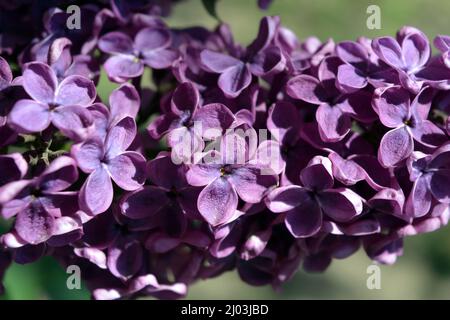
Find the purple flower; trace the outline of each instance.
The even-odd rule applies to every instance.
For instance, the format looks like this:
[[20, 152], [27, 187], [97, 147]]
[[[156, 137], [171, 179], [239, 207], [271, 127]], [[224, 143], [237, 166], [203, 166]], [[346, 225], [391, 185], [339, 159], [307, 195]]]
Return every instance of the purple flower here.
[[128, 149], [136, 135], [136, 125], [132, 117], [125, 117], [119, 121], [109, 129], [104, 141], [96, 137], [91, 138], [80, 144], [73, 146], [71, 152], [81, 170], [89, 175], [80, 191], [79, 200], [80, 208], [85, 211], [92, 214], [98, 214], [107, 210], [110, 206], [113, 200], [113, 188], [111, 178], [121, 188], [128, 191], [132, 191], [137, 189], [144, 183], [145, 177], [145, 159], [140, 153], [133, 151], [125, 151]]
[[370, 105], [370, 95], [363, 91], [360, 91], [349, 94], [342, 93], [335, 85], [336, 76], [339, 65], [341, 64], [339, 59], [335, 57], [324, 58], [319, 67], [318, 74], [318, 79], [312, 76], [303, 74], [294, 77], [289, 80], [286, 85], [286, 93], [291, 97], [295, 99], [299, 99], [312, 104], [319, 105], [316, 114], [321, 139], [326, 142], [335, 142], [343, 139], [349, 132], [351, 128], [351, 117], [362, 122], [370, 122], [374, 120], [374, 113]]
[[427, 119], [431, 105], [433, 91], [429, 88], [424, 88], [417, 94], [412, 102], [410, 102], [410, 95], [408, 91], [398, 86], [379, 88], [375, 93], [373, 100], [373, 107], [378, 114], [381, 122], [385, 126], [393, 129], [387, 132], [380, 141], [380, 145], [378, 151], [378, 157], [379, 161], [383, 166], [388, 167], [397, 165], [403, 160], [409, 157], [414, 148], [414, 140], [421, 144], [431, 148], [439, 146], [447, 139], [443, 131], [433, 123]]
[[149, 125], [147, 129], [151, 137], [157, 139], [168, 133], [168, 144], [173, 148], [172, 151], [173, 158], [180, 162], [189, 161], [194, 153], [203, 150], [204, 146], [203, 138], [211, 140], [221, 135], [224, 131], [230, 127], [235, 120], [234, 116], [231, 112], [225, 105], [218, 103], [208, 104], [200, 106], [200, 99], [198, 91], [191, 82], [186, 82], [179, 85], [173, 93], [170, 102], [170, 108], [162, 115], [157, 118]]
[[242, 56], [237, 58], [221, 53], [212, 51], [207, 49], [201, 52], [200, 58], [203, 65], [207, 71], [220, 74], [218, 81], [218, 85], [225, 95], [232, 98], [236, 97], [246, 88], [250, 85], [252, 78], [252, 74], [261, 77], [275, 74], [281, 72], [285, 67], [285, 59], [279, 48], [271, 45], [271, 43], [276, 34], [279, 22], [279, 19], [275, 17], [264, 17], [261, 21], [258, 35], [254, 42], [246, 48], [245, 52]]
[[322, 227], [323, 221], [328, 219], [338, 222], [347, 222], [353, 219], [362, 213], [363, 207], [361, 197], [353, 191], [347, 188], [333, 188], [334, 180], [332, 174], [332, 165], [329, 159], [319, 156], [315, 156], [310, 162], [306, 168], [302, 170], [300, 178], [304, 186], [303, 187], [295, 185], [277, 188], [271, 192], [266, 200], [266, 204], [270, 210], [277, 213], [286, 212], [285, 224], [293, 236], [298, 238], [314, 236]]
[[[220, 145], [220, 151], [212, 151], [206, 154], [202, 161], [204, 162], [192, 165], [186, 175], [188, 183], [194, 186], [206, 186], [200, 193], [198, 198], [197, 205], [199, 212], [210, 225], [215, 226], [228, 223], [236, 217], [238, 205], [238, 197], [249, 203], [257, 203], [261, 201], [267, 189], [277, 182], [272, 170], [265, 168], [258, 160], [258, 154], [264, 154], [268, 150], [263, 150], [267, 145], [263, 145], [257, 150], [255, 146], [255, 141], [256, 133], [250, 134], [250, 142], [247, 142], [245, 138], [233, 131], [234, 132], [226, 134], [221, 140]], [[272, 174], [262, 172], [263, 169], [269, 170]]]
[[134, 78], [142, 75], [145, 65], [155, 69], [164, 69], [171, 66], [178, 56], [177, 52], [169, 48], [171, 43], [171, 36], [169, 30], [162, 28], [144, 28], [137, 33], [133, 41], [127, 34], [117, 31], [111, 32], [100, 38], [98, 46], [101, 50], [112, 55], [105, 63], [104, 67], [110, 79], [117, 82], [123, 82], [131, 78]]
[[353, 92], [363, 88], [369, 83], [375, 86], [386, 85], [386, 83], [394, 83], [397, 79], [394, 77], [395, 73], [388, 66], [373, 59], [368, 49], [358, 42], [348, 41], [340, 42], [336, 47], [336, 54], [345, 64], [340, 65], [338, 69], [337, 78], [338, 84], [348, 92]]
[[415, 75], [424, 68], [430, 58], [431, 50], [427, 36], [417, 29], [412, 27], [403, 27], [397, 34], [397, 39], [390, 37], [383, 37], [377, 38], [372, 41], [372, 48], [379, 58], [398, 72], [400, 81], [403, 87], [414, 93], [419, 93], [423, 83]]
[[440, 35], [441, 36], [437, 36], [434, 40], [434, 44], [437, 49], [441, 51], [442, 55], [442, 59], [445, 65], [450, 69], [450, 36]]
[[151, 218], [166, 232], [170, 235], [179, 235], [184, 233], [187, 227], [187, 221], [188, 217], [197, 217], [198, 213], [195, 203], [200, 189], [189, 185], [186, 180], [186, 174], [187, 168], [183, 165], [175, 165], [172, 161], [169, 153], [162, 152], [148, 164], [148, 174], [150, 180], [155, 186], [146, 186], [131, 193], [126, 194], [121, 200], [120, 205], [122, 214], [132, 219], [140, 219]]
[[431, 210], [433, 198], [442, 204], [450, 205], [450, 194], [448, 186], [450, 182], [450, 144], [447, 143], [435, 151], [432, 155], [428, 156], [416, 152], [408, 162], [408, 169], [410, 173], [410, 180], [413, 181], [413, 186], [406, 203], [405, 210], [407, 215], [417, 218], [424, 216]]
[[[37, 178], [12, 181], [0, 188], [0, 195], [1, 213], [3, 217], [8, 218], [15, 216], [14, 230], [9, 234], [6, 244], [13, 243], [17, 246], [22, 246], [26, 244], [38, 244], [48, 241], [53, 245], [59, 245], [74, 241], [72, 232], [76, 230], [80, 231], [80, 221], [76, 215], [77, 207], [77, 192], [64, 191], [78, 179], [78, 172], [74, 160], [66, 156], [62, 156], [54, 160]], [[68, 237], [59, 237], [64, 234]]]
[[81, 76], [74, 75], [70, 76], [59, 82], [54, 72], [48, 65], [38, 62], [34, 62], [27, 65], [22, 77], [23, 87], [32, 99], [24, 99], [17, 101], [9, 115], [9, 124], [14, 127], [17, 131], [24, 133], [30, 133], [39, 132], [45, 130], [51, 123], [67, 136], [72, 139], [79, 140], [87, 135], [87, 132], [92, 124], [92, 119], [89, 112], [85, 107], [92, 103], [96, 96], [96, 91], [93, 82]]

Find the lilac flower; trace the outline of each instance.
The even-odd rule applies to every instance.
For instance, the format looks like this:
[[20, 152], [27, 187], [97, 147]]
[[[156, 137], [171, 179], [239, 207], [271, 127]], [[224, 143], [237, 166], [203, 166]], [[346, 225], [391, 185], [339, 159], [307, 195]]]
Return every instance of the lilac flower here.
[[440, 35], [442, 36], [437, 36], [434, 40], [434, 44], [437, 49], [441, 51], [442, 55], [442, 59], [445, 65], [450, 69], [450, 36]]
[[13, 78], [11, 70], [8, 63], [7, 62], [4, 58], [0, 57], [0, 92], [2, 91], [9, 86], [12, 81]]
[[[70, 234], [73, 230], [80, 230], [80, 222], [76, 215], [77, 207], [77, 192], [64, 191], [78, 179], [78, 173], [74, 160], [66, 156], [61, 156], [53, 161], [42, 174], [35, 178], [12, 181], [0, 188], [1, 215], [5, 218], [16, 216], [13, 232], [8, 235], [6, 244], [14, 242], [16, 247], [28, 244], [36, 245], [48, 241], [55, 245], [74, 241]], [[57, 237], [66, 234], [67, 237]]]
[[432, 155], [428, 156], [416, 152], [408, 162], [408, 169], [410, 173], [410, 180], [414, 183], [407, 201], [405, 209], [407, 214], [416, 218], [422, 217], [430, 211], [432, 204], [432, 200], [435, 199], [441, 203], [448, 205], [450, 204], [450, 195], [448, 186], [450, 182], [450, 144], [447, 143], [435, 151]]
[[128, 149], [136, 135], [136, 125], [132, 117], [125, 117], [119, 121], [109, 129], [104, 141], [95, 136], [78, 145], [74, 145], [71, 152], [81, 170], [89, 175], [80, 191], [79, 202], [81, 209], [92, 214], [98, 214], [107, 210], [111, 205], [113, 198], [113, 188], [111, 178], [121, 188], [128, 191], [132, 191], [137, 189], [144, 183], [145, 177], [145, 159], [140, 153], [133, 151], [125, 151]]
[[336, 54], [345, 64], [339, 66], [337, 76], [337, 80], [342, 87], [349, 92], [353, 92], [363, 88], [369, 83], [375, 86], [384, 85], [387, 83], [394, 83], [396, 80], [393, 75], [393, 71], [388, 66], [373, 59], [368, 49], [358, 42], [345, 41], [340, 43], [336, 47]]
[[120, 205], [122, 213], [126, 216], [132, 219], [142, 219], [152, 217], [161, 228], [170, 235], [179, 235], [184, 233], [186, 229], [188, 217], [198, 217], [198, 212], [195, 206], [195, 200], [198, 196], [199, 188], [192, 187], [188, 185], [185, 177], [187, 169], [184, 165], [176, 166], [172, 161], [169, 153], [162, 151], [156, 158], [149, 162], [148, 169], [149, 179], [156, 186], [146, 186], [131, 193], [126, 194], [121, 200]]
[[418, 93], [422, 86], [422, 82], [416, 76], [426, 65], [430, 57], [431, 49], [426, 35], [417, 29], [412, 27], [403, 27], [397, 34], [397, 39], [390, 37], [383, 37], [377, 38], [372, 41], [372, 47], [379, 58], [398, 72], [399, 78], [401, 83], [404, 88], [409, 90], [414, 93]]
[[283, 71], [285, 64], [285, 59], [279, 48], [270, 45], [276, 34], [279, 22], [277, 18], [273, 17], [264, 17], [261, 21], [258, 35], [252, 44], [247, 47], [244, 54], [240, 57], [236, 58], [231, 56], [206, 49], [201, 54], [200, 59], [207, 71], [220, 74], [218, 81], [218, 85], [226, 96], [234, 98], [238, 96], [242, 91], [250, 85], [252, 78], [252, 74], [258, 76], [266, 76], [275, 74]]
[[59, 130], [72, 139], [76, 140], [86, 136], [92, 121], [90, 114], [85, 107], [92, 103], [96, 95], [95, 87], [91, 80], [76, 75], [70, 76], [59, 82], [54, 72], [48, 65], [38, 62], [34, 62], [27, 65], [22, 77], [23, 87], [32, 99], [23, 99], [18, 101], [9, 115], [9, 124], [20, 132], [27, 133], [39, 132], [45, 130], [51, 123], [56, 126]]
[[330, 219], [331, 221], [342, 222], [348, 222], [362, 213], [363, 206], [361, 197], [352, 190], [345, 188], [333, 188], [334, 180], [332, 174], [332, 165], [329, 159], [319, 156], [315, 156], [310, 162], [306, 168], [302, 170], [300, 178], [304, 186], [302, 187], [295, 185], [277, 188], [269, 194], [266, 203], [270, 210], [277, 213], [286, 212], [285, 224], [293, 236], [299, 238], [312, 236], [318, 232], [321, 228], [324, 220]]
[[162, 28], [144, 28], [137, 33], [133, 41], [127, 34], [117, 31], [109, 33], [100, 38], [98, 46], [101, 50], [112, 55], [105, 63], [104, 67], [110, 79], [117, 82], [123, 82], [129, 79], [142, 75], [145, 65], [157, 69], [169, 68], [178, 56], [177, 52], [169, 48], [171, 41], [171, 36], [169, 30]]
[[203, 138], [208, 139], [213, 139], [221, 134], [232, 125], [235, 119], [234, 115], [231, 112], [225, 105], [218, 103], [209, 104], [200, 106], [200, 99], [198, 91], [192, 83], [186, 82], [179, 85], [173, 94], [170, 100], [170, 109], [156, 119], [149, 125], [147, 129], [150, 135], [156, 139], [161, 138], [164, 134], [168, 133], [168, 143], [172, 148], [173, 158], [181, 162], [188, 161], [194, 153], [203, 150], [204, 146]]
[[424, 88], [417, 94], [412, 102], [410, 102], [410, 95], [408, 91], [398, 86], [378, 89], [375, 93], [373, 101], [373, 107], [378, 114], [383, 125], [393, 129], [387, 132], [380, 141], [380, 146], [378, 150], [378, 157], [379, 161], [383, 166], [388, 167], [397, 165], [411, 154], [414, 148], [414, 140], [424, 145], [432, 148], [438, 146], [446, 140], [444, 132], [429, 120], [427, 120], [431, 104], [433, 91], [428, 88]]
[[[200, 192], [197, 203], [199, 212], [208, 223], [213, 226], [217, 226], [229, 222], [236, 217], [238, 204], [238, 197], [249, 203], [257, 203], [261, 201], [268, 188], [276, 183], [275, 176], [270, 174], [262, 174], [261, 170], [265, 168], [258, 160], [258, 154], [264, 154], [266, 150], [261, 150], [267, 145], [262, 145], [257, 151], [254, 145], [255, 141], [247, 142], [244, 137], [233, 131], [234, 132], [226, 134], [221, 140], [220, 145], [220, 151], [210, 151], [203, 160], [207, 163], [199, 163], [192, 165], [186, 175], [188, 183], [194, 186], [207, 186]], [[252, 135], [251, 141], [256, 136], [256, 132]]]
[[374, 114], [370, 104], [370, 95], [363, 91], [360, 91], [349, 94], [341, 93], [335, 85], [336, 74], [340, 63], [336, 57], [330, 57], [324, 59], [319, 67], [318, 74], [318, 79], [312, 76], [303, 74], [294, 77], [289, 80], [286, 85], [286, 91], [289, 96], [295, 99], [300, 99], [309, 103], [319, 105], [316, 114], [321, 139], [326, 142], [335, 142], [343, 139], [349, 133], [351, 126], [351, 117], [363, 122], [370, 122], [374, 120]]

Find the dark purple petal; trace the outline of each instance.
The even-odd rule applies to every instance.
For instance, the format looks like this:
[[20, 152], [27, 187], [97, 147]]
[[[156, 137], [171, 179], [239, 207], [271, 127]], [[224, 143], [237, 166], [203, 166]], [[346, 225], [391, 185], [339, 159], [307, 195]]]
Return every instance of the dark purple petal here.
[[285, 212], [289, 211], [304, 203], [308, 202], [309, 197], [308, 191], [304, 188], [300, 187], [296, 185], [286, 186], [277, 188], [270, 192], [265, 200], [265, 202], [269, 210], [276, 213]]
[[131, 241], [120, 245], [109, 248], [107, 256], [107, 266], [110, 272], [115, 276], [123, 280], [127, 280], [133, 276], [140, 268], [143, 262], [143, 251], [141, 246], [138, 241]]
[[201, 122], [202, 128], [202, 136], [207, 139], [211, 139], [216, 138], [222, 134], [226, 129], [228, 129], [235, 120], [233, 113], [224, 105], [219, 103], [211, 103], [198, 108], [195, 112], [192, 120]]
[[322, 190], [327, 189], [332, 187], [334, 181], [332, 171], [332, 164], [329, 158], [319, 156], [315, 156], [308, 164], [308, 166], [301, 171], [300, 178], [304, 186], [312, 190]]
[[238, 96], [242, 91], [250, 85], [252, 77], [250, 72], [247, 66], [243, 63], [240, 63], [235, 66], [229, 68], [222, 72], [217, 83], [226, 96], [233, 98]]
[[144, 188], [127, 194], [121, 199], [120, 206], [122, 214], [132, 219], [140, 219], [154, 216], [157, 213], [165, 206], [168, 204], [169, 200], [166, 195], [165, 191], [159, 188], [152, 186], [145, 186]]
[[362, 212], [363, 206], [361, 197], [350, 189], [341, 188], [337, 189], [331, 189], [320, 192], [319, 199], [320, 206], [326, 215], [335, 221], [339, 222], [343, 222], [351, 220]]
[[412, 189], [405, 205], [405, 213], [410, 217], [418, 218], [423, 216], [427, 214], [431, 207], [432, 195], [429, 189], [429, 179], [426, 177], [421, 177], [415, 181]]
[[45, 171], [40, 175], [39, 180], [39, 185], [42, 191], [49, 192], [56, 192], [64, 190], [74, 183], [78, 178], [78, 173], [75, 161], [71, 157], [65, 156], [60, 156], [51, 162]]
[[310, 197], [305, 197], [300, 205], [291, 210], [287, 212], [285, 220], [285, 224], [288, 229], [293, 236], [297, 238], [304, 238], [309, 237], [314, 235], [321, 229], [323, 216], [319, 205], [314, 198]]

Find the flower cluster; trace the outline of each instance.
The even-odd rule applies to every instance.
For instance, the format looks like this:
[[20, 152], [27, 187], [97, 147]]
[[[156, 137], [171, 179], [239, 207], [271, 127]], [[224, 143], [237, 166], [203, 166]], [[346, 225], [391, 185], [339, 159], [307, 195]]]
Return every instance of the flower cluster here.
[[[450, 36], [440, 35], [433, 40], [438, 53], [432, 56], [429, 40], [419, 29], [404, 26], [395, 37], [360, 38], [356, 41], [323, 42], [313, 37], [300, 41], [293, 32], [281, 25], [279, 17], [263, 17], [254, 41], [244, 47], [234, 41], [229, 26], [221, 23], [214, 31], [199, 27], [176, 29], [167, 27], [163, 17], [170, 12], [170, 1], [113, 1], [94, 1], [81, 7], [81, 29], [67, 28], [66, 1], [17, 1], [0, 1], [0, 17], [7, 30], [0, 35], [0, 214], [6, 229], [0, 239], [0, 281], [11, 262], [29, 264], [48, 254], [65, 266], [79, 265], [84, 282], [96, 299], [132, 298], [150, 295], [162, 299], [185, 297], [189, 284], [236, 269], [243, 281], [250, 284], [279, 286], [290, 279], [300, 266], [310, 272], [324, 271], [334, 259], [344, 259], [362, 247], [371, 260], [391, 265], [401, 253], [404, 237], [433, 231], [447, 224], [450, 214]], [[106, 102], [99, 98], [96, 87], [102, 70], [116, 86]], [[36, 19], [41, 29], [22, 28]], [[144, 77], [150, 77], [152, 87], [145, 86]], [[271, 1], [259, 1], [262, 8]]]

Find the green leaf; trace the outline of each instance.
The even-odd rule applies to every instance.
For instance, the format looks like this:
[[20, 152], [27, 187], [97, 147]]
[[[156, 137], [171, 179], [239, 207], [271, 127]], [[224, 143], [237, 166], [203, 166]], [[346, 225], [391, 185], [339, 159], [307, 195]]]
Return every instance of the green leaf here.
[[204, 7], [209, 14], [216, 19], [220, 21], [220, 19], [218, 16], [216, 8], [216, 3], [217, 5], [218, 0], [202, 0], [202, 3]]

